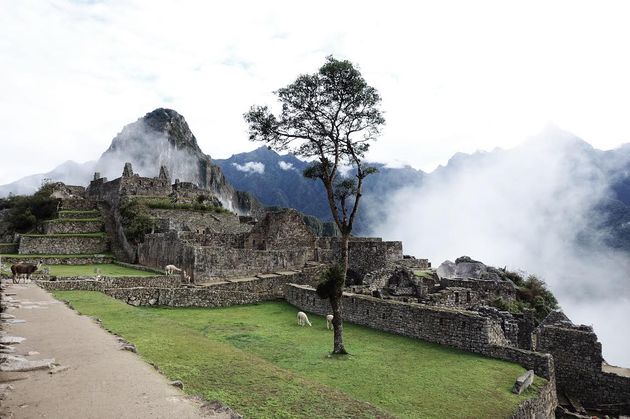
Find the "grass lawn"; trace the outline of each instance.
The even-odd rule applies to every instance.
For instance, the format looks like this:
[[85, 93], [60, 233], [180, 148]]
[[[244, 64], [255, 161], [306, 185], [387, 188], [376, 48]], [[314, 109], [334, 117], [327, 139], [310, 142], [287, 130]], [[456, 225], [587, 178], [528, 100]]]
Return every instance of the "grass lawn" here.
[[105, 237], [107, 233], [103, 232], [95, 232], [91, 233], [74, 233], [42, 234], [22, 234], [23, 237], [29, 237], [50, 238], [57, 238], [80, 237]]
[[424, 342], [349, 324], [345, 324], [346, 345], [352, 356], [337, 358], [328, 355], [332, 345], [332, 333], [325, 328], [325, 319], [310, 314], [313, 327], [298, 327], [296, 320], [297, 309], [283, 302], [214, 309], [135, 308], [96, 292], [71, 292], [54, 292], [57, 298], [68, 300], [80, 313], [98, 317], [106, 328], [134, 343], [143, 359], [156, 365], [171, 379], [182, 379], [187, 393], [200, 395], [209, 400], [217, 399], [231, 406], [246, 417], [265, 418], [344, 418], [372, 417], [435, 418], [459, 417], [463, 418], [508, 417], [521, 401], [534, 396], [544, 381], [537, 377], [533, 389], [518, 397], [509, 391], [517, 376], [525, 370], [520, 366]]
[[119, 276], [153, 276], [158, 275], [153, 272], [149, 272], [112, 264], [90, 264], [88, 265], [45, 265], [43, 266], [48, 267], [50, 276], [51, 275], [63, 277], [74, 276], [88, 276], [95, 275], [95, 268], [100, 268], [102, 276], [110, 276], [114, 277]]

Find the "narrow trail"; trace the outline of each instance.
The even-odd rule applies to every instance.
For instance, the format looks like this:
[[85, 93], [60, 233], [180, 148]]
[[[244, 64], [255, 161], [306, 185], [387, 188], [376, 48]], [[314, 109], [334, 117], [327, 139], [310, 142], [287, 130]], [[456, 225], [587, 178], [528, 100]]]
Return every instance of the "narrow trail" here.
[[9, 284], [4, 292], [12, 306], [6, 313], [16, 318], [4, 323], [3, 328], [7, 335], [18, 336], [26, 338], [22, 343], [14, 345], [15, 353], [10, 355], [22, 355], [31, 360], [54, 358], [56, 363], [68, 368], [52, 375], [47, 369], [24, 372], [0, 372], [0, 382], [10, 383], [14, 390], [7, 392], [0, 413], [0, 417], [15, 418], [52, 418], [75, 419], [127, 418], [131, 419], [160, 418], [230, 418], [230, 413], [213, 411], [169, 384], [167, 379], [132, 352], [121, 350], [121, 344], [116, 337], [103, 330], [94, 320], [78, 314], [63, 304], [53, 299], [51, 295], [33, 284]]

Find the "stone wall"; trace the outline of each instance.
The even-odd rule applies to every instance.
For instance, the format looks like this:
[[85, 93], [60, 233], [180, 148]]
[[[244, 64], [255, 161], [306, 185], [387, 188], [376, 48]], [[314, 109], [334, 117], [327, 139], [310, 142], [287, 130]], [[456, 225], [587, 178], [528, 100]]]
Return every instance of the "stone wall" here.
[[219, 248], [244, 248], [244, 243], [248, 233], [240, 233], [236, 234], [226, 233], [205, 233], [179, 232], [179, 238], [194, 245]]
[[281, 250], [259, 250], [211, 247], [204, 247], [184, 242], [181, 237], [190, 237], [190, 233], [182, 233], [170, 232], [147, 235], [144, 243], [139, 244], [138, 251], [139, 263], [144, 265], [162, 268], [169, 263], [185, 270], [195, 282], [214, 280], [218, 278], [245, 276], [260, 273], [266, 273], [282, 270], [303, 268], [308, 261], [312, 259], [311, 249]]
[[166, 275], [151, 277], [103, 277], [99, 280], [95, 280], [93, 276], [71, 277], [66, 277], [62, 280], [57, 280], [53, 281], [47, 280], [38, 280], [36, 284], [47, 290], [55, 290], [66, 291], [75, 290], [98, 291], [103, 292], [107, 289], [114, 288], [127, 288], [140, 287], [157, 288], [172, 287], [174, 288], [183, 286], [182, 285], [180, 276], [167, 276]]
[[57, 219], [59, 220], [52, 220], [44, 223], [44, 234], [66, 234], [89, 233], [99, 232], [103, 230], [103, 223], [100, 219], [92, 221], [74, 221]]
[[562, 326], [553, 325], [540, 327], [535, 334], [535, 340], [536, 350], [549, 353], [553, 356], [556, 368], [557, 387], [559, 391], [579, 400], [587, 407], [599, 407], [603, 405], [613, 405], [619, 409], [618, 413], [630, 414], [630, 377], [623, 376], [608, 372], [602, 370], [603, 359], [601, 349], [601, 343], [597, 342], [597, 337], [589, 326]]
[[80, 211], [86, 211], [91, 210], [95, 208], [95, 202], [91, 200], [83, 199], [63, 199], [61, 203], [61, 210]]
[[[373, 271], [382, 269], [386, 267], [392, 262], [397, 262], [403, 259], [402, 242], [398, 241], [385, 242], [378, 238], [374, 238], [352, 237], [348, 243], [349, 259], [349, 265], [348, 269], [353, 271], [356, 275], [361, 276]], [[338, 237], [319, 237], [316, 242], [316, 249], [314, 258], [319, 262], [328, 263], [336, 261], [340, 252], [340, 241]]]
[[304, 272], [291, 272], [248, 278], [236, 281], [224, 281], [201, 287], [161, 288], [111, 288], [103, 291], [108, 295], [126, 302], [135, 306], [145, 306], [156, 305], [174, 307], [224, 307], [233, 305], [248, 304], [277, 299], [284, 297], [286, 285], [292, 283], [303, 283], [312, 284], [314, 278], [318, 278], [311, 269]]
[[302, 217], [297, 211], [290, 209], [283, 209], [283, 210], [266, 213], [263, 219], [254, 225], [250, 233], [245, 241], [245, 248], [259, 250], [282, 250], [302, 248], [314, 248], [316, 240], [315, 235], [310, 231], [304, 222]]
[[185, 271], [195, 280], [194, 266], [195, 262], [195, 247], [179, 239], [178, 233], [174, 231], [166, 233], [159, 233], [146, 235], [144, 242], [138, 245], [138, 263], [142, 265], [163, 269], [167, 265], [172, 264]]
[[502, 298], [506, 300], [516, 300], [516, 289], [513, 283], [506, 281], [498, 281], [475, 279], [452, 278], [454, 279], [442, 279], [443, 283], [448, 287], [455, 287], [468, 288], [477, 292], [480, 298], [485, 301], [491, 301], [497, 298]]
[[533, 398], [525, 401], [520, 404], [517, 410], [511, 417], [511, 419], [555, 419], [555, 409], [558, 403], [556, 393], [555, 380], [549, 380], [539, 391], [538, 397]]
[[76, 236], [52, 236], [21, 236], [19, 250], [19, 254], [44, 254], [48, 255], [55, 254], [65, 255], [74, 254], [91, 254], [104, 253], [108, 251], [108, 244], [106, 235], [96, 237]]
[[227, 233], [236, 234], [249, 232], [253, 226], [246, 223], [241, 223], [239, 217], [233, 214], [204, 212], [200, 211], [174, 210], [168, 209], [151, 209], [150, 211], [153, 216], [160, 220], [166, 220], [161, 223], [161, 228], [168, 230], [216, 233]]
[[[511, 347], [504, 334], [500, 323], [493, 319], [468, 311], [451, 309], [379, 299], [367, 296], [344, 293], [343, 306], [344, 320], [376, 329], [446, 345], [500, 359], [516, 363], [534, 371], [538, 375], [547, 379], [553, 379], [553, 361], [550, 355]], [[322, 315], [331, 314], [330, 301], [320, 299], [311, 287], [298, 285], [289, 285], [286, 289], [285, 299], [291, 304], [303, 310]]]
[[193, 270], [195, 281], [210, 280], [219, 277], [233, 277], [284, 270], [301, 270], [311, 258], [310, 249], [282, 250], [220, 249], [207, 247], [195, 247], [194, 252], [195, 257]]
[[112, 257], [104, 255], [94, 255], [96, 256], [84, 257], [54, 257], [56, 256], [44, 257], [34, 256], [31, 258], [22, 256], [20, 257], [15, 257], [7, 256], [3, 257], [3, 262], [10, 263], [18, 263], [20, 262], [36, 264], [41, 260], [44, 265], [78, 265], [103, 264], [112, 263]]

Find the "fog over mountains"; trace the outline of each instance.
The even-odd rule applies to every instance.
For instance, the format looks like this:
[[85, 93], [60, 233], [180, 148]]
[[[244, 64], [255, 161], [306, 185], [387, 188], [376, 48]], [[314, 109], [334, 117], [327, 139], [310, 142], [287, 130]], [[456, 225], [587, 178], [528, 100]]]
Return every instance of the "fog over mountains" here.
[[[551, 127], [515, 149], [454, 155], [446, 165], [428, 174], [410, 167], [393, 168], [375, 162], [380, 172], [368, 178], [356, 233], [403, 241], [405, 253], [428, 258], [436, 265], [445, 260], [467, 255], [489, 264], [523, 270], [540, 275], [557, 295], [560, 303], [574, 321], [593, 325], [603, 343], [604, 355], [608, 362], [630, 366], [630, 323], [630, 218], [630, 145], [607, 151], [597, 150], [572, 134]], [[160, 113], [153, 121], [160, 126], [156, 131], [145, 125], [124, 129], [99, 161], [80, 164], [69, 161], [47, 173], [30, 176], [0, 187], [0, 196], [34, 192], [44, 178], [86, 186], [96, 168], [111, 179], [121, 175], [124, 161], [132, 161], [136, 172], [146, 176], [156, 176], [158, 164], [167, 163], [175, 179], [194, 182], [228, 195], [235, 190], [248, 191], [264, 204], [290, 207], [324, 219], [330, 219], [321, 183], [302, 177], [302, 171], [309, 164], [291, 155], [280, 155], [264, 147], [223, 159], [210, 159], [198, 146], [190, 130], [177, 115]], [[166, 137], [154, 136], [155, 132], [169, 133]]]

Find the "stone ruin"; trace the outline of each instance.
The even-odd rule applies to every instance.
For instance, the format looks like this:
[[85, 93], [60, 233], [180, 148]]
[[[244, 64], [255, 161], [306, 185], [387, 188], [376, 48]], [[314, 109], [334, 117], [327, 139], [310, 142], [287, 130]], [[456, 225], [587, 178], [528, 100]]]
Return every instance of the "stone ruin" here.
[[[169, 198], [175, 202], [194, 203], [202, 198], [218, 201], [217, 197], [191, 183], [171, 181], [168, 171], [162, 167], [157, 178], [138, 177], [129, 163], [120, 178], [110, 181], [96, 173], [94, 179], [85, 191], [72, 187], [65, 190], [73, 195], [60, 198], [76, 206], [97, 207], [103, 212], [109, 244], [117, 258], [157, 269], [172, 263], [186, 271], [194, 283], [183, 284], [169, 280], [161, 281], [69, 281], [41, 282], [46, 289], [91, 289], [101, 291], [134, 305], [152, 305], [212, 307], [284, 298], [297, 307], [319, 313], [328, 312], [327, 301], [318, 300], [310, 286], [317, 286], [323, 268], [336, 260], [341, 246], [338, 237], [318, 237], [305, 224], [300, 214], [293, 210], [259, 211], [246, 214], [200, 212], [172, 209], [149, 209], [156, 222], [156, 229], [135, 247], [126, 242], [116, 210], [122, 200], [146, 197]], [[379, 329], [423, 339], [518, 363], [549, 380], [549, 399], [545, 409], [555, 405], [556, 383], [558, 394], [580, 401], [590, 408], [614, 405], [618, 412], [630, 412], [630, 379], [602, 361], [600, 344], [591, 329], [573, 325], [562, 313], [554, 312], [541, 324], [536, 325], [532, 312], [516, 316], [487, 305], [498, 297], [508, 301], [516, 299], [516, 287], [497, 270], [469, 258], [461, 258], [432, 269], [429, 261], [403, 255], [402, 242], [366, 237], [353, 237], [349, 243], [348, 300], [344, 309], [348, 320]]]

